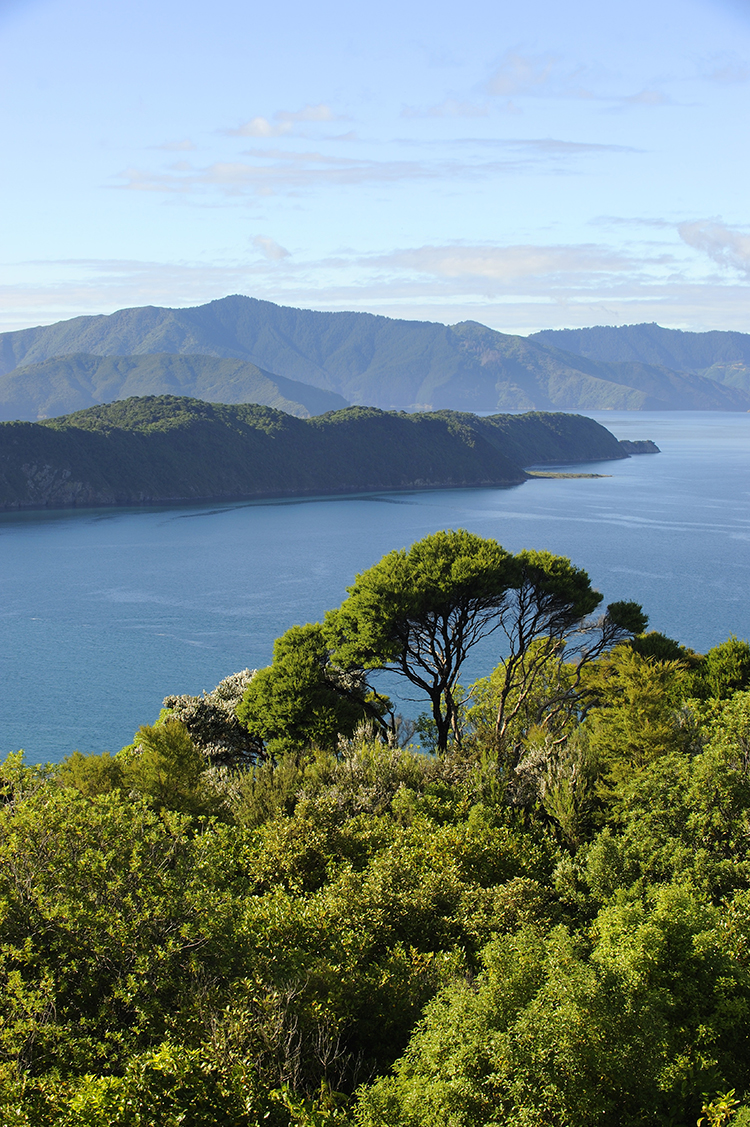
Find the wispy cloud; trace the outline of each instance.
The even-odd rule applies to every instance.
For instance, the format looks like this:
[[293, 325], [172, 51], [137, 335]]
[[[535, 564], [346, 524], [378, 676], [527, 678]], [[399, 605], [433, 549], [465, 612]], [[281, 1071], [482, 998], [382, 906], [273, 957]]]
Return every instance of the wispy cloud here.
[[406, 118], [476, 118], [489, 116], [490, 106], [486, 101], [482, 104], [450, 98], [446, 98], [441, 103], [427, 107], [403, 106], [401, 112], [401, 117]]
[[460, 279], [471, 285], [478, 281], [501, 285], [531, 279], [544, 280], [547, 285], [552, 277], [611, 274], [634, 270], [634, 261], [620, 252], [594, 244], [546, 246], [520, 244], [505, 246], [429, 246], [397, 251], [378, 260], [380, 264], [454, 281]]
[[669, 104], [670, 100], [662, 91], [655, 89], [645, 89], [635, 94], [621, 97], [617, 99], [622, 105], [645, 106], [660, 106]]
[[150, 146], [153, 148], [159, 150], [171, 152], [179, 152], [192, 151], [197, 148], [196, 144], [192, 141], [188, 139], [184, 139], [180, 141], [166, 142], [156, 146]]
[[552, 55], [536, 56], [525, 56], [509, 50], [503, 57], [498, 66], [484, 85], [485, 92], [496, 97], [509, 97], [536, 92], [549, 84], [557, 57]]
[[750, 235], [724, 224], [719, 220], [701, 220], [679, 224], [677, 229], [682, 240], [688, 245], [704, 253], [719, 266], [736, 270], [750, 276]]
[[[635, 107], [656, 107], [671, 104], [671, 100], [657, 82], [631, 94], [608, 93], [601, 89], [601, 75], [597, 79], [589, 67], [583, 65], [565, 66], [561, 58], [552, 54], [533, 56], [510, 51], [503, 56], [498, 66], [482, 86], [483, 91], [492, 98], [535, 97], [581, 100], [604, 103], [615, 111]], [[509, 102], [503, 108], [518, 111], [516, 104]]]
[[710, 82], [725, 85], [744, 83], [750, 80], [750, 63], [734, 53], [723, 52], [713, 55], [704, 62], [700, 77]]
[[[102, 313], [129, 306], [153, 304], [174, 307], [199, 304], [232, 293], [245, 293], [284, 304], [322, 309], [352, 309], [450, 323], [470, 318], [509, 332], [531, 332], [537, 328], [650, 321], [681, 328], [747, 328], [748, 282], [693, 276], [674, 255], [629, 254], [605, 244], [451, 245], [403, 248], [379, 255], [363, 255], [353, 251], [315, 260], [272, 254], [278, 244], [267, 236], [255, 236], [251, 258], [232, 261], [167, 263], [120, 260], [81, 260], [14, 264], [14, 278], [23, 266], [27, 284], [0, 285], [0, 321], [5, 328], [17, 328], [86, 313]], [[48, 283], [51, 272], [59, 279], [57, 285]]]
[[216, 162], [206, 167], [173, 168], [158, 172], [129, 169], [122, 173], [122, 188], [129, 190], [181, 194], [211, 190], [227, 196], [239, 196], [247, 194], [266, 195], [278, 192], [293, 192], [325, 185], [349, 185], [373, 182], [394, 182], [461, 175], [468, 172], [460, 162], [386, 161], [340, 157], [315, 151], [293, 152], [275, 149], [247, 153], [249, 160]]
[[315, 123], [347, 120], [341, 115], [336, 115], [328, 104], [322, 103], [315, 105], [306, 104], [301, 110], [292, 112], [281, 110], [274, 113], [270, 119], [262, 116], [256, 116], [234, 129], [225, 129], [221, 131], [228, 136], [243, 137], [270, 138], [293, 134], [300, 123]]
[[290, 252], [270, 237], [264, 236], [257, 236], [253, 238], [252, 243], [256, 248], [267, 260], [277, 262], [282, 260], [290, 256]]
[[[312, 150], [260, 148], [244, 151], [244, 160], [218, 161], [203, 167], [181, 161], [159, 171], [131, 167], [122, 172], [115, 187], [127, 190], [183, 195], [212, 192], [228, 197], [298, 192], [326, 185], [356, 185], [427, 180], [443, 181], [475, 180], [532, 170], [554, 174], [566, 171], [573, 159], [587, 155], [634, 152], [631, 147], [609, 144], [564, 141], [551, 138], [505, 140], [464, 138], [457, 141], [439, 142], [442, 149], [450, 152], [453, 144], [469, 150], [461, 155], [418, 157], [411, 159], [375, 159]], [[435, 143], [403, 139], [399, 144], [434, 149]], [[496, 150], [491, 156], [485, 149]]]

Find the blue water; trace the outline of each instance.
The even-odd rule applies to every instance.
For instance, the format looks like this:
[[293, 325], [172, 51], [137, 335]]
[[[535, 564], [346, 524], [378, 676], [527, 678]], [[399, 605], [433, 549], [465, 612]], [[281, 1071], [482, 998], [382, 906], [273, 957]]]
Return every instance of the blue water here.
[[[393, 548], [405, 546], [437, 529], [462, 527], [495, 538], [512, 551], [534, 546], [562, 553], [587, 570], [606, 601], [634, 599], [642, 603], [654, 627], [702, 652], [731, 634], [750, 637], [750, 414], [609, 412], [596, 416], [620, 438], [653, 438], [662, 454], [574, 468], [612, 475], [596, 480], [536, 480], [508, 489], [457, 490], [296, 501], [277, 501], [170, 508], [63, 511], [0, 515], [0, 670], [3, 706], [0, 722], [0, 756], [24, 746], [29, 762], [56, 760], [73, 751], [114, 751], [130, 741], [137, 726], [154, 721], [165, 695], [176, 692], [199, 693], [237, 669], [268, 664], [274, 638], [293, 623], [317, 620], [325, 610], [340, 603], [353, 576]], [[473, 677], [487, 671], [487, 652], [466, 671]]]

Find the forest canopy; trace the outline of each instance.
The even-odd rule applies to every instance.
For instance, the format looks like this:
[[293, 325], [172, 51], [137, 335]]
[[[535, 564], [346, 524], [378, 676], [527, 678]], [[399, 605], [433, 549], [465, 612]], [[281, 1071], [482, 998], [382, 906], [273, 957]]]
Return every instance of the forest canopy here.
[[[497, 543], [461, 530], [438, 532], [357, 575], [340, 607], [319, 623], [294, 626], [277, 641], [269, 668], [233, 674], [204, 697], [169, 696], [161, 716], [115, 756], [74, 754], [46, 768], [26, 766], [19, 752], [0, 765], [0, 1122], [15, 1127], [437, 1127], [684, 1127], [750, 1124], [750, 645], [732, 637], [702, 655], [652, 630], [637, 603], [602, 603], [583, 568], [543, 550], [509, 553]], [[425, 712], [416, 723], [401, 719], [370, 679], [377, 670], [391, 669], [424, 694]], [[479, 639], [496, 647], [495, 665], [471, 686], [460, 687], [465, 656]]]

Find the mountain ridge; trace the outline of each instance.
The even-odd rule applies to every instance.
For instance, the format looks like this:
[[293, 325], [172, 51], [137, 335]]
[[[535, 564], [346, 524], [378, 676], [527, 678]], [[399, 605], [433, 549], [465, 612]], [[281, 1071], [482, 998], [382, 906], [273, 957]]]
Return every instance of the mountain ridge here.
[[657, 365], [705, 376], [745, 391], [750, 391], [750, 334], [717, 330], [697, 332], [665, 328], [653, 322], [622, 326], [596, 326], [578, 329], [544, 330], [528, 338], [595, 360], [605, 358], [611, 361], [639, 362]]
[[73, 353], [16, 368], [0, 378], [0, 421], [19, 419], [36, 420], [69, 413], [102, 403], [126, 399], [136, 395], [163, 394], [193, 395], [211, 402], [230, 403], [254, 402], [279, 409], [299, 417], [308, 417], [348, 406], [348, 401], [340, 395], [270, 373], [245, 360], [193, 354], [149, 353], [138, 356], [99, 356], [83, 353]]
[[[679, 371], [640, 359], [611, 361], [566, 350], [539, 334], [529, 338], [502, 333], [471, 321], [448, 326], [436, 322], [393, 319], [369, 313], [302, 310], [236, 294], [198, 306], [179, 310], [151, 306], [59, 322], [54, 325], [0, 334], [0, 374], [18, 380], [18, 369], [79, 353], [126, 357], [160, 354], [213, 356], [252, 363], [269, 377], [291, 380], [342, 396], [344, 400], [388, 409], [493, 411], [504, 410], [669, 409], [750, 410], [750, 392], [694, 372]], [[141, 387], [142, 393], [164, 393], [165, 387]], [[206, 399], [205, 388], [195, 385], [194, 392]]]

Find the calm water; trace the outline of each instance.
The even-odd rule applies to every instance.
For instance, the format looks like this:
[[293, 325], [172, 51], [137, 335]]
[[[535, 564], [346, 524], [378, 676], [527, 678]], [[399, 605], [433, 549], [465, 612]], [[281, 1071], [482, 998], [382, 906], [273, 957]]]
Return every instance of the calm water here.
[[[0, 719], [0, 756], [24, 746], [30, 761], [57, 760], [77, 747], [84, 751], [116, 750], [129, 741], [139, 724], [155, 720], [164, 696], [174, 692], [200, 693], [237, 669], [268, 664], [274, 638], [293, 623], [315, 620], [341, 601], [353, 576], [386, 553], [438, 529], [462, 527], [495, 538], [511, 551], [533, 546], [564, 554], [586, 569], [607, 603], [620, 598], [641, 601], [654, 627], [702, 651], [730, 635], [750, 637], [750, 414], [608, 412], [597, 417], [620, 438], [654, 438], [663, 454], [577, 468], [612, 475], [598, 480], [533, 480], [515, 488], [372, 495], [365, 497], [156, 509], [66, 511], [0, 515], [0, 612], [3, 713]], [[468, 674], [478, 676], [487, 669], [478, 661]]]

